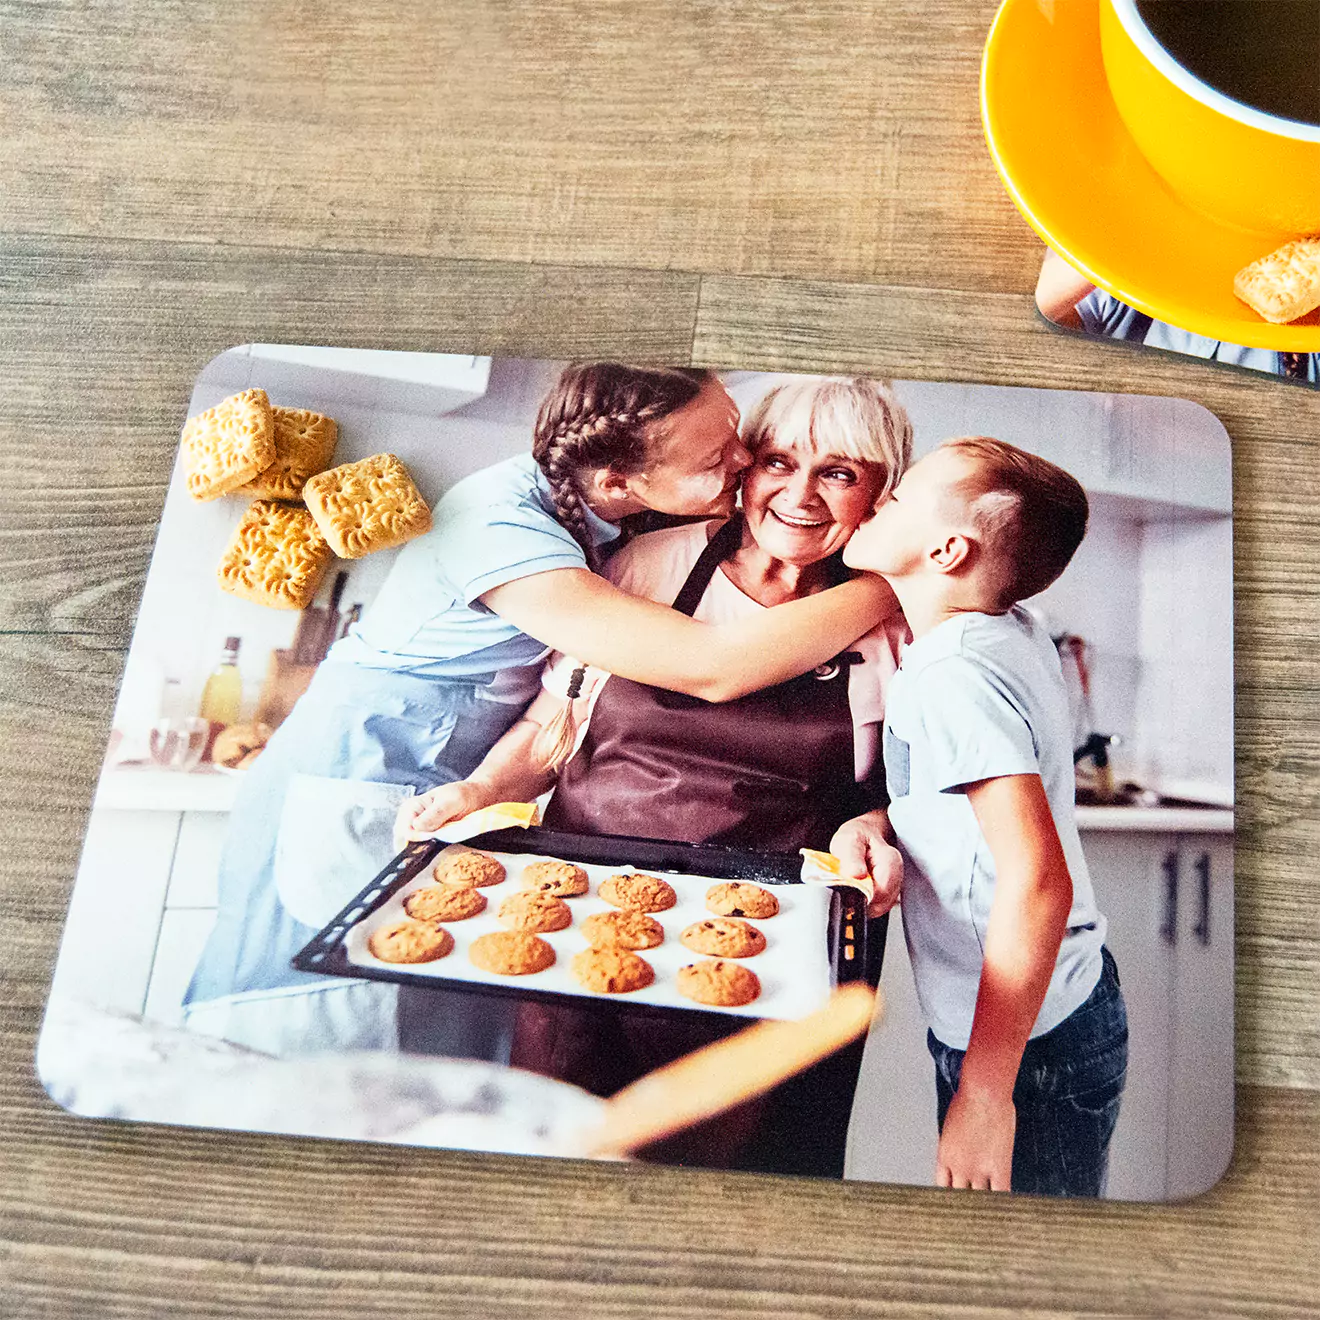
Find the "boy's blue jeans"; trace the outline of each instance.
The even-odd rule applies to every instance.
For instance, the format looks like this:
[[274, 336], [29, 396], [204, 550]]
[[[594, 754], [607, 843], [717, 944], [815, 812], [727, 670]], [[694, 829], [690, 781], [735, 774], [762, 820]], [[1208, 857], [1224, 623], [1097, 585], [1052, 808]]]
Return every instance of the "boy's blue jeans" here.
[[[1126, 1077], [1128, 1046], [1127, 1015], [1114, 958], [1105, 947], [1101, 977], [1088, 999], [1055, 1028], [1027, 1043], [1014, 1090], [1016, 1125], [1011, 1178], [1013, 1192], [1063, 1196], [1101, 1196], [1105, 1187], [1109, 1144], [1117, 1119]], [[948, 1047], [928, 1032], [927, 1044], [935, 1063], [940, 1131], [959, 1081], [965, 1052]]]

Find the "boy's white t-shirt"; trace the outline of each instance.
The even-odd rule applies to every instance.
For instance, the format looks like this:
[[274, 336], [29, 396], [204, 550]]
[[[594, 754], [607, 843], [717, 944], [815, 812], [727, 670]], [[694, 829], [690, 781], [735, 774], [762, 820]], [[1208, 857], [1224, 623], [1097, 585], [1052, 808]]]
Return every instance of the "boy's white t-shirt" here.
[[1053, 1029], [1085, 1001], [1099, 980], [1106, 921], [1097, 909], [1075, 819], [1072, 725], [1058, 654], [1047, 632], [1024, 610], [1017, 606], [1003, 615], [970, 613], [948, 620], [908, 645], [889, 689], [883, 737], [890, 820], [905, 860], [901, 909], [918, 997], [934, 1036], [951, 1048], [967, 1048], [982, 968], [985, 936], [995, 889], [995, 866], [964, 790], [966, 785], [1005, 775], [1040, 774], [1073, 882], [1073, 900], [1067, 929], [1032, 1038]]

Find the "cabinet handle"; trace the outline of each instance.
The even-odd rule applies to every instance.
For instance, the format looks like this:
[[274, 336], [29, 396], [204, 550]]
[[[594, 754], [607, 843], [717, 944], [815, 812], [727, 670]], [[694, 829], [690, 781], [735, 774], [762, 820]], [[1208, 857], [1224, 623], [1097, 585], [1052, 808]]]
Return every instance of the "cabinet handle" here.
[[1177, 920], [1179, 873], [1179, 856], [1177, 850], [1170, 850], [1166, 855], [1162, 864], [1164, 880], [1164, 893], [1163, 912], [1160, 935], [1166, 945], [1173, 947], [1177, 940]]
[[1211, 877], [1211, 864], [1209, 852], [1203, 852], [1194, 865], [1199, 880], [1199, 915], [1193, 929], [1197, 939], [1202, 946], [1209, 947], [1211, 936], [1210, 925]]

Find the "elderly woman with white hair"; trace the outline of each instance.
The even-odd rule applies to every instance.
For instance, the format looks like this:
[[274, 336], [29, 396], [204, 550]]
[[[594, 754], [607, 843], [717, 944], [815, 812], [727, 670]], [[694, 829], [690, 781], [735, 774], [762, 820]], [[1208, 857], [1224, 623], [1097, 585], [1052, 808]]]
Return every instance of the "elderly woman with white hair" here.
[[[781, 851], [828, 846], [838, 825], [884, 800], [881, 742], [885, 689], [897, 666], [906, 626], [900, 615], [860, 637], [832, 661], [791, 680], [720, 705], [603, 673], [561, 656], [547, 668], [543, 692], [470, 777], [404, 804], [399, 832], [424, 832], [494, 801], [529, 800], [554, 787], [544, 819], [548, 827], [579, 833], [623, 835]], [[897, 484], [911, 456], [911, 424], [888, 382], [857, 378], [795, 379], [770, 390], [752, 410], [742, 438], [754, 461], [742, 476], [741, 510], [726, 520], [702, 521], [639, 536], [608, 561], [603, 571], [617, 586], [715, 624], [829, 588], [849, 576], [840, 552], [858, 526]], [[844, 1138], [862, 1047], [860, 1041], [782, 1088], [768, 1104], [732, 1112], [667, 1156], [686, 1162], [841, 1175]], [[512, 1062], [606, 1094], [739, 1023], [696, 1029], [648, 1018], [632, 1021], [623, 1005], [612, 1019], [527, 1001], [520, 1006]], [[898, 876], [879, 876], [882, 905], [893, 902]]]

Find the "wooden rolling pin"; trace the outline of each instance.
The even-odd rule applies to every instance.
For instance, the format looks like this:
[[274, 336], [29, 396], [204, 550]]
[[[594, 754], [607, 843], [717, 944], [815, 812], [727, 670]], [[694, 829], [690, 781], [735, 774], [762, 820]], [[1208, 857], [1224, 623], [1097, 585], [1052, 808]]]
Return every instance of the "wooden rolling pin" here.
[[602, 1124], [588, 1133], [586, 1155], [618, 1156], [710, 1117], [761, 1094], [838, 1049], [866, 1031], [879, 1008], [878, 993], [862, 982], [836, 989], [826, 1006], [808, 1017], [794, 1021], [765, 1020], [650, 1073], [609, 1098]]

